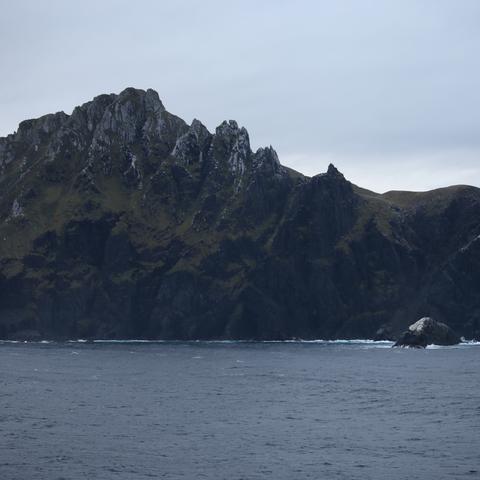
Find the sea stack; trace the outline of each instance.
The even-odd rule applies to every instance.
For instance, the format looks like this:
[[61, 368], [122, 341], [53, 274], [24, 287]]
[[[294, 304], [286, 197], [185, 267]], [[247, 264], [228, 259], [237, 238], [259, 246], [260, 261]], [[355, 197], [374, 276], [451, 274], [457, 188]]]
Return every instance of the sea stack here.
[[460, 338], [448, 325], [436, 321], [430, 317], [424, 317], [409, 326], [408, 330], [404, 332], [394, 345], [394, 347], [425, 348], [428, 344], [445, 345], [454, 345], [460, 343]]

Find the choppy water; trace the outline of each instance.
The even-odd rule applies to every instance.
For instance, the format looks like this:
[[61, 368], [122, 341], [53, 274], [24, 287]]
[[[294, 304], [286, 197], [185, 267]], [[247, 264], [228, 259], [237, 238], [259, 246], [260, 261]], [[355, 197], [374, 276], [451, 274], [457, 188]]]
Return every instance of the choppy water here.
[[58, 479], [268, 479], [441, 479], [480, 478], [480, 347], [475, 345], [421, 350], [390, 349], [388, 344], [311, 343], [77, 344], [0, 344], [0, 476], [1, 480]]

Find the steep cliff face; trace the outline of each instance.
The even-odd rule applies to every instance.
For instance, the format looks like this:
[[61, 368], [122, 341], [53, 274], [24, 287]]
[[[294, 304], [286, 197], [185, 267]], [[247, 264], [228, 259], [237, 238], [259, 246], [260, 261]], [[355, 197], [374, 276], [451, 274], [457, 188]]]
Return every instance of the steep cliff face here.
[[460, 186], [423, 193], [395, 192], [380, 195], [353, 186], [331, 165], [326, 173], [309, 178], [282, 166], [272, 147], [251, 151], [248, 132], [233, 121], [223, 122], [212, 134], [196, 119], [189, 125], [165, 109], [156, 92], [129, 88], [118, 95], [102, 95], [74, 110], [71, 116], [60, 113], [22, 122], [16, 133], [0, 140], [0, 337], [5, 338], [253, 338], [257, 339], [373, 337], [380, 326], [395, 335], [422, 315], [431, 315], [468, 337], [480, 336], [480, 189]]

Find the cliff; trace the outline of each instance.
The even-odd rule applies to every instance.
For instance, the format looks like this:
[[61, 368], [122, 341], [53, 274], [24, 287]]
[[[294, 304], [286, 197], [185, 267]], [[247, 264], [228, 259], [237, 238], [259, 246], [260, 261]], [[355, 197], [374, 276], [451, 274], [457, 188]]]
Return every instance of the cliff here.
[[224, 122], [212, 133], [197, 119], [190, 125], [166, 110], [155, 91], [129, 88], [118, 95], [102, 95], [75, 109], [70, 116], [62, 112], [22, 122], [16, 133], [0, 139], [0, 338], [138, 338], [201, 339], [372, 338], [380, 327], [394, 337], [416, 319], [428, 315], [447, 322], [456, 332], [469, 338], [480, 337], [480, 189], [461, 185], [427, 192], [391, 192], [381, 195], [354, 186], [331, 164], [326, 172], [309, 178], [281, 165], [272, 147], [251, 151], [248, 132], [233, 121]]

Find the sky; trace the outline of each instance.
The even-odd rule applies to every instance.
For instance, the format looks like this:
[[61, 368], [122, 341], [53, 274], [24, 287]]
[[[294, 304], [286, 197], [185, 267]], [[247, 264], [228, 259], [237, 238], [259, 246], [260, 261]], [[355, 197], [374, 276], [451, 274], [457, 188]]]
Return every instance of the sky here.
[[237, 2], [214, 0], [126, 0], [0, 0], [0, 137], [17, 130], [19, 121], [62, 110], [70, 114], [74, 107], [102, 93], [117, 93], [129, 86], [156, 89], [167, 109], [188, 122], [197, 117], [212, 131], [225, 119], [234, 119], [248, 129], [253, 149], [272, 144], [282, 163], [311, 176], [325, 171], [331, 162], [352, 182], [381, 193], [392, 189], [425, 190], [455, 184], [480, 185], [480, 1], [474, 0], [244, 0]]

